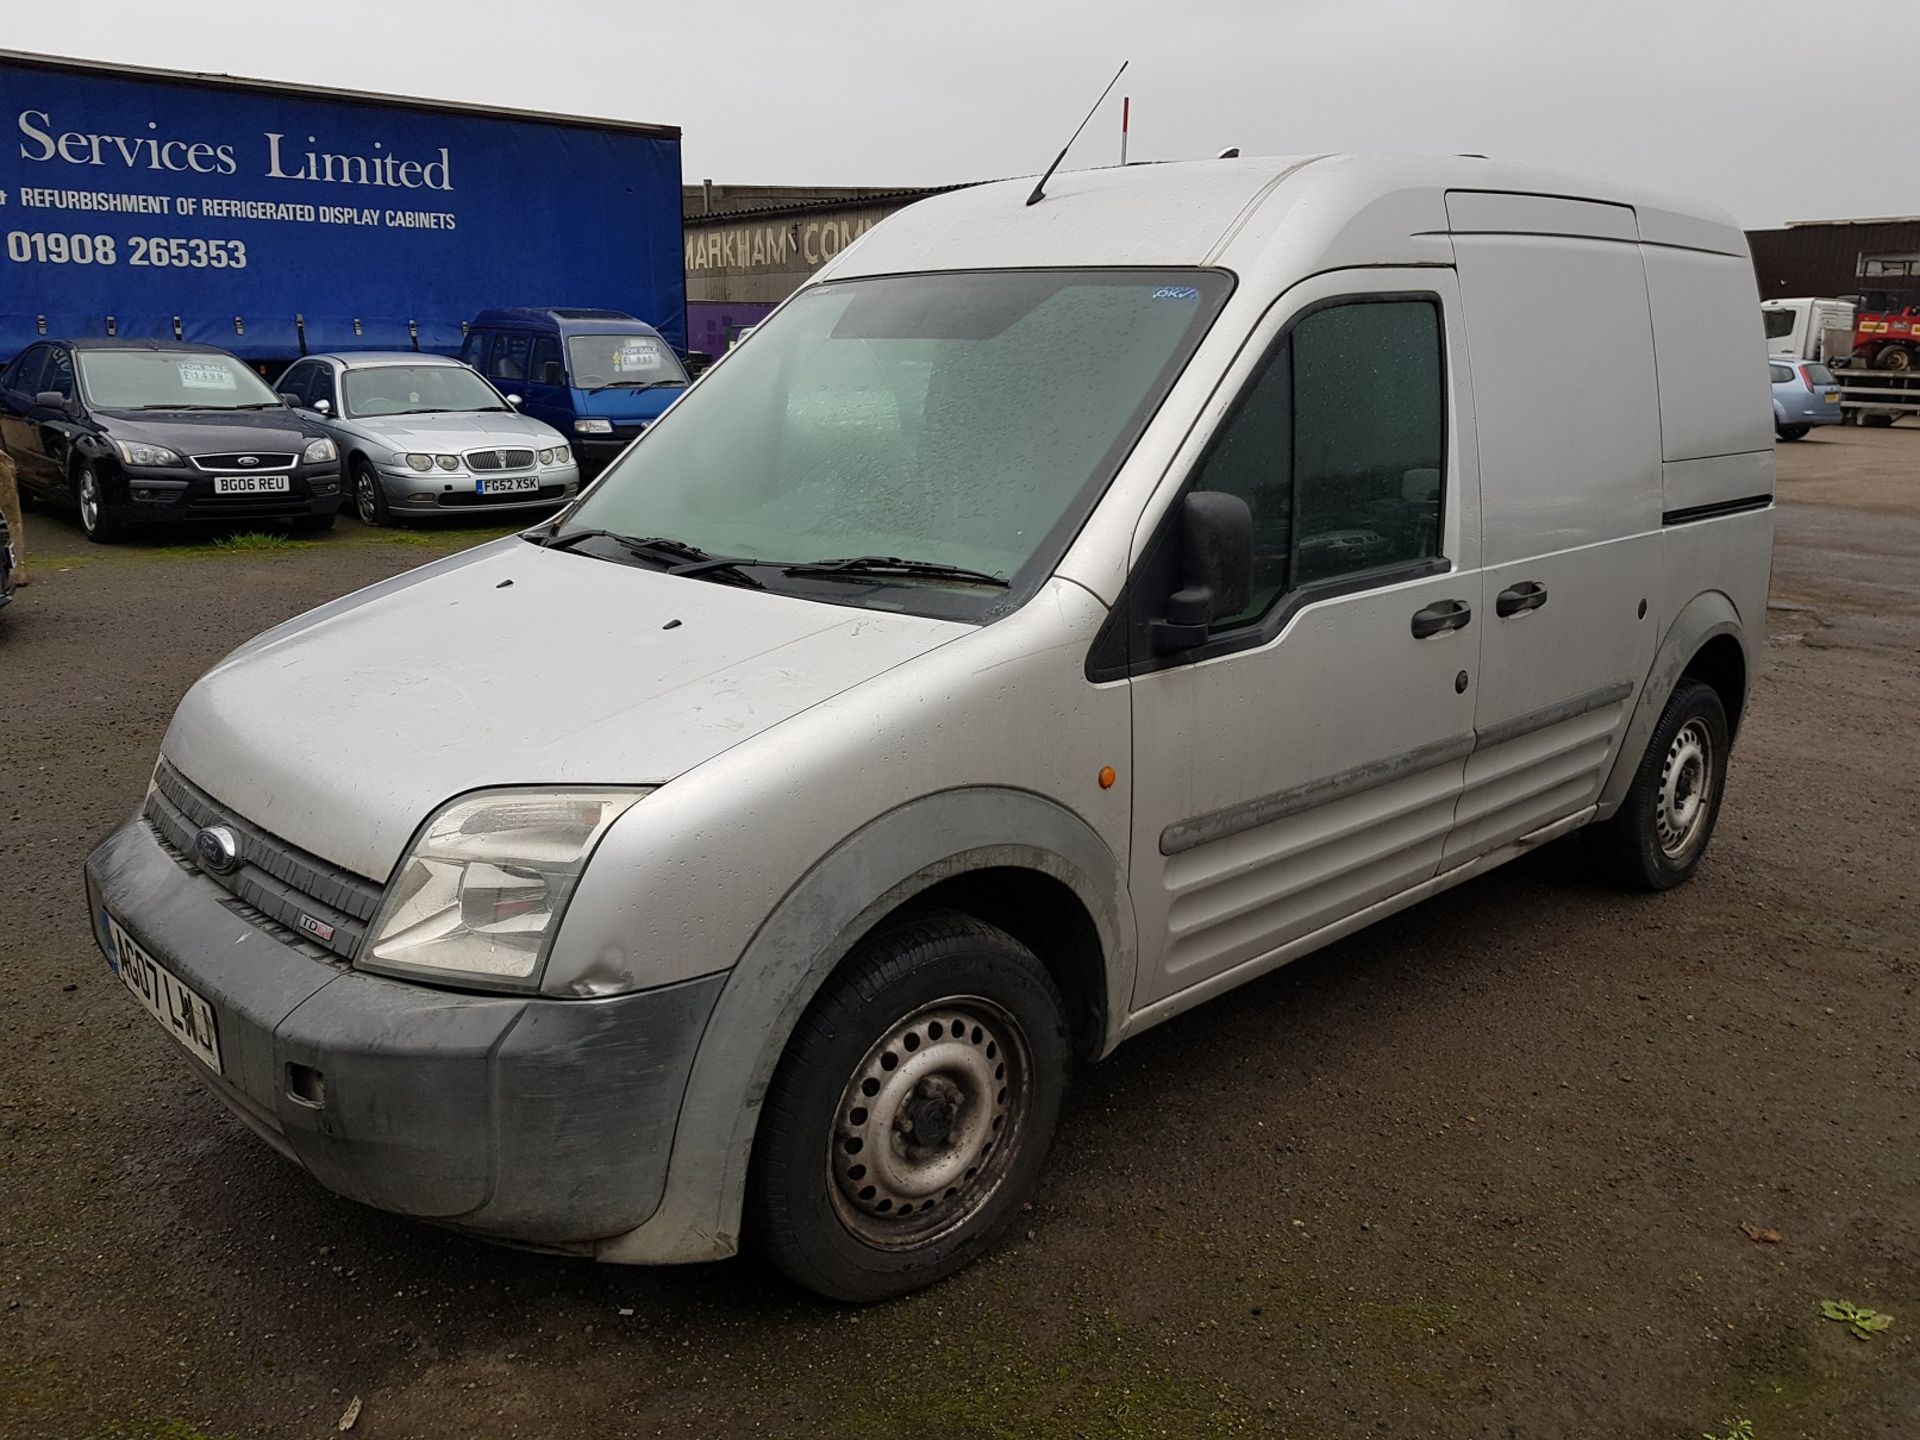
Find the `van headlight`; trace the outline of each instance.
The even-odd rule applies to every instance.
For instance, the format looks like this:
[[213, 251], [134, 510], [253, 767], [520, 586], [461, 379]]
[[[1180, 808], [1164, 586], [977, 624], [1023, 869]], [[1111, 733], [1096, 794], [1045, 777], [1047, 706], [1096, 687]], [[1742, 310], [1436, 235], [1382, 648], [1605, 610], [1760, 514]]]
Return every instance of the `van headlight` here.
[[649, 790], [579, 789], [549, 790], [504, 789], [479, 792], [448, 803], [422, 826], [391, 882], [354, 962], [358, 969], [498, 989], [535, 990], [570, 895], [597, 843], [611, 825]]
[[574, 432], [581, 434], [590, 434], [609, 435], [613, 433], [613, 425], [610, 419], [589, 417], [577, 419], [573, 422]]

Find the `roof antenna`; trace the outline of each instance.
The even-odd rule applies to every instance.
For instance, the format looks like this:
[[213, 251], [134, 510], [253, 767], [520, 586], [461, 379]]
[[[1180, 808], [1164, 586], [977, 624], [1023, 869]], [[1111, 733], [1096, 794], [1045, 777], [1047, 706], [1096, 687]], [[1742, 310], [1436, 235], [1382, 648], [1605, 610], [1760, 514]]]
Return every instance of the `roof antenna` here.
[[1060, 153], [1040, 178], [1025, 203], [1030, 206], [1045, 198], [1044, 186], [1063, 162], [1072, 145], [1104, 101], [1128, 66], [1129, 61], [1123, 61], [1116, 73]]

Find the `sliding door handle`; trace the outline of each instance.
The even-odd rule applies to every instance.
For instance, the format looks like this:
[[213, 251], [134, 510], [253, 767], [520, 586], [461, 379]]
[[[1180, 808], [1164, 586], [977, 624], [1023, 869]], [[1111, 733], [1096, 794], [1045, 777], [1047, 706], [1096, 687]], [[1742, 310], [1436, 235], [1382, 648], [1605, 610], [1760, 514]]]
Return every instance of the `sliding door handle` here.
[[1471, 608], [1466, 602], [1458, 600], [1441, 600], [1418, 611], [1412, 616], [1411, 631], [1413, 637], [1423, 639], [1448, 631], [1464, 629], [1471, 621]]
[[1496, 599], [1496, 613], [1499, 617], [1504, 618], [1541, 608], [1548, 600], [1548, 590], [1543, 584], [1533, 581], [1522, 581], [1500, 592]]

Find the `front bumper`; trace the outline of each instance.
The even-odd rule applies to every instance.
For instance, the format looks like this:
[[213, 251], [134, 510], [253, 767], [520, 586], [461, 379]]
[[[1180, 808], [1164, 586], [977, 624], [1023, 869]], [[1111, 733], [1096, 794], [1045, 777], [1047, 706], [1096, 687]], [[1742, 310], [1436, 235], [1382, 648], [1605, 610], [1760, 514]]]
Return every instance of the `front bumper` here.
[[632, 1229], [653, 1215], [663, 1191], [678, 1112], [697, 1046], [725, 978], [722, 974], [607, 1000], [563, 1000], [458, 993], [357, 972], [248, 909], [165, 847], [143, 818], [116, 831], [85, 863], [88, 904], [96, 939], [112, 959], [103, 916], [108, 912], [139, 944], [213, 1005], [224, 1067], [222, 1076], [182, 1050], [183, 1061], [260, 1134], [331, 1190], [374, 1207], [517, 1243], [575, 1247]]
[[617, 422], [611, 435], [593, 435], [574, 433], [569, 442], [580, 466], [582, 477], [588, 479], [595, 477], [624, 451], [652, 422]]
[[[483, 496], [475, 488], [476, 477], [463, 471], [449, 475], [436, 471], [423, 474], [406, 467], [376, 466], [387, 499], [389, 512], [398, 515], [418, 515], [549, 508], [577, 495], [582, 475], [578, 463], [543, 467], [533, 474], [541, 482], [538, 491]], [[413, 497], [430, 494], [432, 499], [422, 500]]]
[[281, 519], [334, 515], [342, 505], [343, 491], [338, 461], [297, 464], [284, 472], [289, 475], [289, 489], [282, 493], [223, 495], [215, 493], [215, 475], [196, 467], [119, 467], [117, 475], [103, 479], [103, 509], [116, 518], [137, 523], [197, 520]]

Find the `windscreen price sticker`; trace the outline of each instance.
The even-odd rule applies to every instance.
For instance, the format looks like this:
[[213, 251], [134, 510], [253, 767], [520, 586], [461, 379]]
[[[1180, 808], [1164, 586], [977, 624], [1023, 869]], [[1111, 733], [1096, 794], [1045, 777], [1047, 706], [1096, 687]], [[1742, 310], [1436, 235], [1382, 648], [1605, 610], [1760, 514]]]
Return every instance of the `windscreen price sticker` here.
[[217, 362], [180, 361], [177, 366], [180, 385], [184, 388], [232, 391], [236, 389], [236, 381], [230, 366]]
[[625, 342], [615, 356], [615, 368], [617, 372], [649, 371], [661, 368], [662, 361], [658, 346], [647, 339]]

